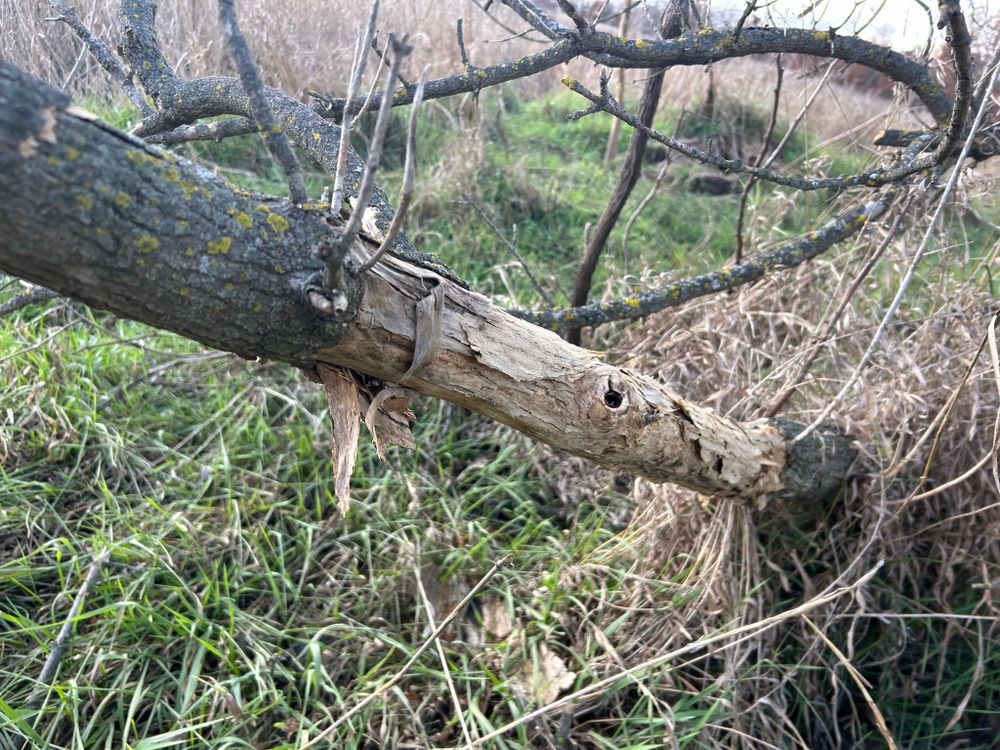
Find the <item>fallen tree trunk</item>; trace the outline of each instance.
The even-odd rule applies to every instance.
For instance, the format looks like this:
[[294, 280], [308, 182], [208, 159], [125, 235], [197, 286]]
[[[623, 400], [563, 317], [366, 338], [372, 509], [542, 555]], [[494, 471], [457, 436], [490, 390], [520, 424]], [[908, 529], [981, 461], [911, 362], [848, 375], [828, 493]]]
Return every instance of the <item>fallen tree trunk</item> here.
[[[437, 322], [441, 329], [428, 362], [404, 382], [408, 388], [461, 405], [502, 422], [551, 445], [606, 466], [715, 495], [759, 502], [771, 497], [802, 502], [821, 501], [837, 491], [851, 472], [857, 452], [852, 440], [834, 429], [818, 431], [802, 442], [791, 442], [798, 427], [769, 419], [740, 424], [691, 403], [649, 378], [603, 362], [597, 354], [568, 344], [553, 333], [509, 315], [483, 297], [427, 269], [387, 256], [357, 283], [340, 290], [348, 302], [342, 314], [322, 316], [306, 299], [307, 285], [322, 266], [314, 253], [332, 235], [330, 220], [320, 207], [297, 208], [237, 191], [205, 171], [98, 122], [72, 106], [66, 96], [0, 62], [0, 269], [94, 305], [244, 356], [279, 360], [310, 371], [319, 362], [346, 367], [392, 382], [399, 382], [411, 367], [418, 336], [418, 304], [436, 288], [443, 302]], [[371, 255], [375, 245], [360, 239], [351, 250], [359, 262]]]

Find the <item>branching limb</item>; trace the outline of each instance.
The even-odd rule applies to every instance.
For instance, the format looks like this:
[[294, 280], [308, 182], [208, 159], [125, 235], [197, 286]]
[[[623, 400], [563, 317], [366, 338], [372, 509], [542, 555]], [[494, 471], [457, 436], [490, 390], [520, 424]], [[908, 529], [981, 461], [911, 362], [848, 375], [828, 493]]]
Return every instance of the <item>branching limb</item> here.
[[[425, 85], [424, 100], [445, 98], [475, 91], [533, 75], [569, 61], [583, 53], [583, 48], [577, 40], [565, 39], [558, 42], [544, 51], [527, 55], [516, 60], [487, 67], [479, 68], [459, 74], [429, 81]], [[349, 105], [353, 109], [361, 106], [361, 102], [345, 100], [313, 93], [320, 104], [320, 111], [327, 117], [339, 117], [344, 107]], [[407, 85], [392, 93], [392, 106], [402, 106], [412, 102], [415, 91], [414, 85]], [[377, 92], [370, 106], [381, 106], [382, 94]]]
[[153, 110], [149, 106], [136, 86], [131, 75], [127, 74], [107, 44], [91, 32], [81, 21], [77, 15], [74, 7], [64, 0], [50, 0], [50, 4], [60, 14], [57, 19], [67, 24], [85, 44], [90, 52], [101, 66], [112, 76], [143, 117], [153, 114]]
[[639, 318], [694, 299], [732, 289], [757, 280], [778, 269], [794, 267], [818, 256], [836, 244], [858, 233], [871, 222], [881, 217], [898, 194], [900, 188], [893, 186], [877, 197], [856, 208], [844, 212], [813, 233], [765, 252], [746, 258], [740, 263], [687, 279], [671, 282], [665, 286], [627, 299], [595, 303], [559, 310], [534, 311], [518, 310], [509, 312], [538, 325], [557, 331]]
[[218, 142], [231, 137], [240, 136], [258, 132], [258, 128], [252, 119], [244, 117], [235, 117], [221, 121], [182, 126], [165, 132], [149, 134], [145, 139], [147, 142], [164, 145], [174, 145], [197, 141], [212, 140]]
[[[586, 98], [592, 105], [622, 120], [634, 128], [643, 132], [650, 138], [699, 162], [713, 166], [726, 173], [746, 173], [757, 179], [805, 191], [825, 189], [845, 189], [858, 186], [880, 187], [894, 183], [920, 171], [936, 166], [953, 149], [951, 130], [931, 156], [907, 164], [899, 163], [893, 166], [881, 168], [851, 176], [815, 178], [811, 179], [784, 175], [767, 168], [749, 165], [740, 159], [729, 159], [700, 149], [654, 130], [620, 105], [603, 86], [600, 95], [594, 93], [571, 77], [564, 77], [563, 82], [568, 88]], [[953, 123], [961, 130], [964, 126], [964, 112], [968, 103], [970, 86], [965, 86], [965, 97], [957, 97], [953, 115]]]
[[[181, 80], [163, 58], [158, 46], [155, 33], [156, 4], [150, 0], [125, 0], [127, 13], [122, 16], [123, 31], [121, 41], [124, 56], [137, 75], [145, 91], [162, 105], [162, 109], [133, 129], [133, 135], [144, 137], [192, 123], [201, 118], [225, 115], [251, 116], [246, 94], [238, 78], [221, 77]], [[340, 139], [340, 127], [325, 119], [313, 109], [277, 90], [265, 88], [265, 95], [284, 131], [294, 144], [305, 152], [331, 177], [336, 174], [337, 146]], [[463, 286], [464, 282], [448, 267], [435, 258], [417, 251], [405, 236], [400, 235], [392, 253], [422, 267], [427, 268]], [[389, 228], [394, 212], [386, 194], [375, 186], [369, 206], [372, 232], [378, 236]], [[360, 183], [365, 163], [353, 151], [349, 154], [348, 169], [352, 173], [347, 189]]]
[[304, 205], [308, 200], [302, 169], [281, 126], [277, 122], [266, 97], [263, 83], [245, 38], [239, 28], [235, 15], [234, 0], [218, 0], [219, 15], [230, 54], [235, 64], [240, 80], [249, 99], [252, 116], [270, 152], [280, 166], [287, 180], [293, 204]]

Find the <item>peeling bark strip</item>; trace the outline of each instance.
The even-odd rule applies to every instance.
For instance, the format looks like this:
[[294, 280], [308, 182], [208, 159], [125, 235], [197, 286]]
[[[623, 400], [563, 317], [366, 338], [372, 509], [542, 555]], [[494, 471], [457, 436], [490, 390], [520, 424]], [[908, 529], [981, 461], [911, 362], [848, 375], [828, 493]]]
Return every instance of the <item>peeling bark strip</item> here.
[[[461, 404], [561, 449], [659, 482], [673, 482], [718, 496], [760, 501], [767, 497], [816, 502], [836, 492], [850, 472], [856, 452], [851, 439], [833, 431], [790, 445], [790, 434], [801, 427], [765, 420], [739, 424], [689, 402], [649, 378], [602, 362], [600, 358], [495, 307], [485, 297], [402, 259], [387, 256], [364, 277], [364, 297], [357, 288], [346, 290], [358, 312], [348, 321], [316, 316], [301, 295], [302, 283], [321, 268], [313, 250], [332, 233], [321, 210], [291, 208], [234, 191], [213, 176], [78, 113], [62, 94], [0, 62], [0, 269], [92, 304], [244, 356], [274, 359], [310, 369], [318, 362], [346, 367], [396, 383], [410, 370], [418, 336], [417, 307], [438, 284], [442, 298], [438, 347], [406, 381], [413, 390]], [[359, 240], [351, 250], [359, 262], [370, 256], [375, 245]]]

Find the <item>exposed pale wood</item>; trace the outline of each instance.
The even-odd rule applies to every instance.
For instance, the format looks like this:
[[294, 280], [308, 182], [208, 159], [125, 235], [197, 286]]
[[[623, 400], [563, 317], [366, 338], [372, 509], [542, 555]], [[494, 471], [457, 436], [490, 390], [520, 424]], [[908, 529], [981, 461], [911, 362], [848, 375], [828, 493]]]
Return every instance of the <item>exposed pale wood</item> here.
[[[659, 482], [673, 482], [710, 494], [756, 500], [771, 496], [825, 496], [843, 480], [854, 452], [849, 439], [830, 431], [798, 455], [794, 471], [787, 455], [787, 426], [770, 419], [741, 423], [722, 417], [681, 397], [649, 377], [603, 362], [596, 353], [570, 345], [555, 334], [508, 315], [479, 294], [443, 280], [445, 303], [437, 352], [406, 385], [422, 393], [452, 401], [511, 426], [528, 435], [602, 465], [638, 474]], [[417, 307], [438, 277], [394, 257], [377, 266], [365, 280], [364, 301], [358, 317], [348, 325], [340, 344], [317, 352], [318, 360], [356, 369], [394, 383], [407, 371], [415, 349]], [[836, 457], [840, 474], [832, 483], [817, 471]], [[359, 263], [370, 249], [361, 247]]]

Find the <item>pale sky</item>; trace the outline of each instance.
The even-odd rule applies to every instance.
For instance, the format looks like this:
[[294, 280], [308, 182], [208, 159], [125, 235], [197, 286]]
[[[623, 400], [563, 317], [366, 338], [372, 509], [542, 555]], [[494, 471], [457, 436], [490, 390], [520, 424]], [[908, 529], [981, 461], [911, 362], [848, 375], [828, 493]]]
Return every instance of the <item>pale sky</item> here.
[[[934, 24], [937, 19], [937, 0], [815, 0], [811, 2], [799, 0], [761, 0], [758, 16], [764, 17], [768, 11], [772, 14], [775, 22], [782, 25], [804, 27], [815, 25], [824, 28], [844, 24], [843, 33], [851, 33], [862, 26], [861, 36], [871, 39], [879, 37], [891, 40], [895, 46], [921, 48], [933, 29], [933, 44], [944, 40], [943, 32], [937, 30], [931, 22], [925, 9], [929, 7]], [[963, 0], [962, 5], [974, 35], [977, 25], [982, 23], [1000, 8], [1000, 0]], [[739, 14], [745, 6], [745, 0], [712, 0], [713, 12], [731, 11]]]

